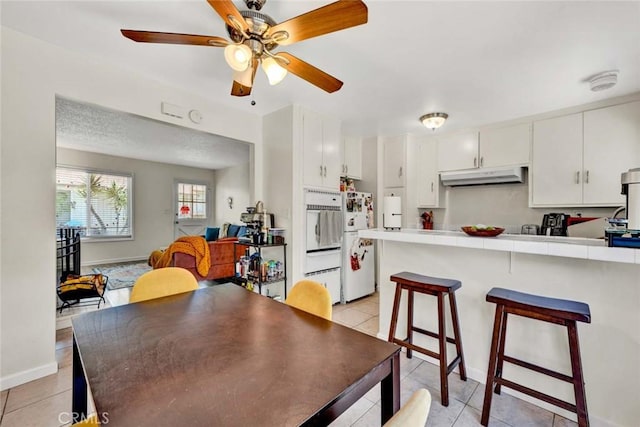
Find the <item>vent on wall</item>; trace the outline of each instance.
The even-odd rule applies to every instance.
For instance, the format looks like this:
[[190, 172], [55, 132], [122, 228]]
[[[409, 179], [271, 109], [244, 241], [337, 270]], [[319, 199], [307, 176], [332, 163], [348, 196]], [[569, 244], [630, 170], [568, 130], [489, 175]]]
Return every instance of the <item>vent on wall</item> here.
[[448, 186], [461, 186], [487, 184], [514, 183], [522, 183], [524, 179], [523, 167], [510, 167], [506, 168], [485, 168], [479, 169], [444, 172], [441, 173], [441, 180], [443, 185]]

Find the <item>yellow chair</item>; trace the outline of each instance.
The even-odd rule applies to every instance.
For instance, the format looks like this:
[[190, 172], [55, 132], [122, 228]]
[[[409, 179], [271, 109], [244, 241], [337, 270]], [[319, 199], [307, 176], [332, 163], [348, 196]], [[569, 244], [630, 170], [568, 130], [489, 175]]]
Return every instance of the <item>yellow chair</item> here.
[[133, 303], [175, 294], [191, 291], [198, 289], [198, 283], [194, 276], [187, 270], [179, 267], [167, 267], [150, 271], [145, 273], [138, 278], [134, 284], [129, 301]]
[[429, 413], [431, 402], [431, 396], [428, 390], [424, 389], [419, 389], [414, 393], [406, 404], [390, 419], [384, 425], [384, 427], [424, 427]]
[[84, 420], [71, 425], [73, 426], [70, 427], [98, 427], [100, 426], [100, 422], [98, 420], [97, 416], [94, 414], [89, 416]]
[[332, 305], [331, 296], [328, 290], [321, 284], [317, 282], [309, 280], [301, 280], [294, 285], [285, 302], [288, 305], [326, 319], [331, 321], [332, 313]]

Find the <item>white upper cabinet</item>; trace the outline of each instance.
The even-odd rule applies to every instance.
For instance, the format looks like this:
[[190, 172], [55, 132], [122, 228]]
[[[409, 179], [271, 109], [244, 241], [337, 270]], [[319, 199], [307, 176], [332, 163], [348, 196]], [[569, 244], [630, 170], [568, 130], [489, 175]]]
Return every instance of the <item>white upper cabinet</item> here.
[[620, 178], [621, 173], [635, 167], [640, 167], [640, 101], [584, 112], [584, 150], [583, 154], [584, 180], [583, 200], [585, 204], [602, 204], [625, 205], [624, 196], [620, 194], [621, 186]]
[[302, 114], [303, 158], [303, 181], [306, 186], [323, 187], [335, 190], [339, 189], [339, 184], [342, 161], [342, 156], [340, 140], [340, 125], [339, 121], [323, 117], [317, 113], [306, 110]]
[[438, 138], [438, 171], [448, 171], [474, 168], [478, 167], [478, 151], [479, 145], [478, 132], [467, 132]]
[[344, 162], [342, 166], [341, 176], [346, 176], [355, 179], [362, 179], [362, 139], [353, 137], [343, 137], [343, 156]]
[[525, 123], [517, 125], [494, 129], [482, 130], [480, 133], [479, 150], [479, 167], [495, 167], [521, 165], [528, 165], [530, 158], [531, 134], [531, 123]]
[[341, 125], [340, 120], [325, 118], [323, 122], [323, 161], [326, 171], [323, 175], [323, 186], [335, 190], [339, 190], [340, 184], [341, 166], [343, 162], [343, 155], [341, 141]]
[[532, 206], [619, 206], [624, 204], [624, 198], [621, 194], [620, 174], [640, 164], [640, 101], [534, 122], [533, 154], [530, 186]]
[[461, 170], [485, 167], [494, 167], [524, 165], [528, 165], [530, 156], [531, 126], [530, 122], [506, 127], [483, 130], [479, 132], [467, 132], [438, 138], [438, 171], [445, 171]]
[[422, 138], [415, 141], [415, 155], [409, 158], [408, 162], [412, 163], [411, 169], [416, 170], [416, 181], [411, 183], [411, 187], [415, 185], [415, 190], [417, 201], [417, 207], [422, 208], [428, 207], [433, 208], [439, 207], [439, 193], [440, 189], [437, 163], [438, 159], [437, 154], [437, 141], [433, 138]]
[[402, 136], [385, 137], [383, 141], [383, 159], [384, 169], [383, 182], [385, 188], [396, 187], [404, 187], [405, 183], [406, 167], [405, 161], [406, 145], [406, 135], [400, 135]]
[[539, 206], [574, 206], [582, 203], [582, 150], [583, 142], [582, 113], [570, 115], [534, 122], [533, 137], [533, 152], [530, 188], [532, 192], [532, 205]]

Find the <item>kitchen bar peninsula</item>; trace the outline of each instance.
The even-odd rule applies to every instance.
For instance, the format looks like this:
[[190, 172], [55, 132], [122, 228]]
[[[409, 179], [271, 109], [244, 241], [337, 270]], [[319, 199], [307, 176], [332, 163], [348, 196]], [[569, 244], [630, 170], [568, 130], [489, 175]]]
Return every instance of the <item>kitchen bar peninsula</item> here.
[[[578, 329], [586, 387], [587, 405], [592, 426], [636, 426], [640, 416], [640, 284], [640, 250], [627, 248], [609, 248], [603, 240], [591, 239], [520, 235], [503, 235], [487, 238], [468, 236], [462, 232], [407, 229], [396, 231], [373, 229], [359, 231], [359, 237], [379, 240], [379, 274], [380, 312], [379, 337], [385, 340], [388, 336], [395, 286], [389, 279], [392, 274], [404, 271], [433, 276], [460, 280], [463, 286], [456, 294], [468, 377], [485, 384], [495, 306], [485, 301], [486, 294], [494, 286], [535, 294], [589, 303], [592, 317], [592, 324], [579, 324]], [[566, 328], [513, 315], [509, 320], [509, 330], [506, 346], [506, 354], [565, 373], [571, 373]], [[572, 385], [505, 363], [505, 377], [570, 402], [574, 401]], [[425, 329], [437, 328], [437, 308], [432, 298], [416, 295], [414, 303], [414, 324]], [[576, 415], [503, 387], [503, 391], [574, 420]], [[406, 295], [403, 296], [396, 337], [406, 337]], [[436, 340], [417, 335], [413, 337], [416, 344], [435, 350]], [[452, 330], [449, 322], [446, 328], [450, 335]]]

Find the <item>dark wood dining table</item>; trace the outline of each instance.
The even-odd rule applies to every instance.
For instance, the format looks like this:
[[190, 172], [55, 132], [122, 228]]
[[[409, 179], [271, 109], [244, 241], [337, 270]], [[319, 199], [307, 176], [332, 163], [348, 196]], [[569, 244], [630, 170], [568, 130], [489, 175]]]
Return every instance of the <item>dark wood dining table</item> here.
[[248, 291], [234, 284], [223, 284], [195, 291], [91, 312], [73, 318], [73, 413], [87, 414], [87, 391], [91, 393], [97, 414], [111, 426], [270, 426], [328, 425], [377, 384], [381, 383], [381, 425], [400, 408], [399, 346], [387, 342]]

